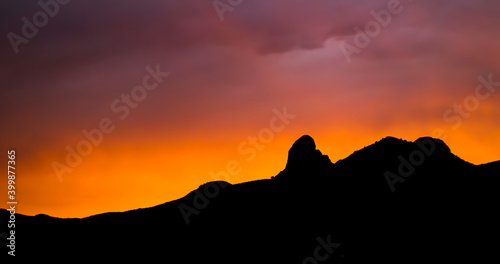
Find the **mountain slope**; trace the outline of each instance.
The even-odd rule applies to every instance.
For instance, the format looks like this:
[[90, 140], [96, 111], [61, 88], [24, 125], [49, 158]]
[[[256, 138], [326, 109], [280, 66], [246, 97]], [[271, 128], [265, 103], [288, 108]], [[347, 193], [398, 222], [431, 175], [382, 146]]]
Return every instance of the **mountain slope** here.
[[[389, 137], [375, 143], [334, 164], [317, 149], [311, 136], [303, 136], [293, 144], [284, 170], [273, 178], [233, 185], [223, 182], [206, 183], [183, 198], [153, 207], [120, 213], [107, 213], [80, 219], [62, 219], [39, 215], [33, 217], [16, 215], [16, 252], [18, 256], [36, 256], [56, 259], [104, 257], [110, 259], [124, 259], [134, 256], [155, 260], [162, 258], [168, 263], [196, 263], [200, 261], [212, 261], [220, 263], [364, 263], [371, 261], [402, 263], [412, 260], [456, 260], [468, 257], [475, 260], [485, 256], [493, 256], [496, 245], [488, 242], [496, 223], [494, 213], [497, 199], [495, 179], [500, 173], [500, 161], [476, 166], [457, 158], [444, 143], [438, 139], [424, 138], [411, 142]], [[2, 219], [7, 219], [9, 212], [1, 210]], [[6, 233], [6, 226], [1, 226], [0, 233]]]

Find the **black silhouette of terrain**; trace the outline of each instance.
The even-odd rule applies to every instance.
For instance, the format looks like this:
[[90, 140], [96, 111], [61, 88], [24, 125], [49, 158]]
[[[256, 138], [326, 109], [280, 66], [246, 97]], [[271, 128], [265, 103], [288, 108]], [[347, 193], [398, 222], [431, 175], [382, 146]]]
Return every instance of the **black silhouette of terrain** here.
[[[118, 213], [106, 213], [79, 219], [61, 219], [44, 215], [30, 216], [16, 215], [16, 255], [40, 259], [51, 258], [63, 260], [84, 259], [124, 260], [134, 257], [168, 263], [385, 263], [436, 262], [447, 263], [468, 259], [480, 264], [485, 257], [497, 259], [498, 243], [497, 220], [498, 200], [496, 179], [500, 174], [500, 161], [479, 165], [470, 164], [451, 153], [449, 148], [439, 139], [421, 138], [413, 142], [387, 137], [354, 153], [345, 159], [333, 163], [317, 149], [311, 136], [303, 136], [295, 142], [289, 152], [286, 168], [277, 175], [268, 179], [232, 185], [222, 181], [204, 184], [183, 198], [153, 207]], [[9, 211], [1, 210], [2, 219], [7, 223]], [[0, 233], [7, 233], [7, 224], [1, 224]]]

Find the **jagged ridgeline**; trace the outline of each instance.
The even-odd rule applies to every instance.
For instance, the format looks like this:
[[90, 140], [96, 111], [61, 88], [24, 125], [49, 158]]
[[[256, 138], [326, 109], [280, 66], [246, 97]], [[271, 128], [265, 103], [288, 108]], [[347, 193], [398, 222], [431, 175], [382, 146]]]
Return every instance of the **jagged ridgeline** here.
[[[412, 142], [388, 137], [355, 152], [347, 158], [333, 163], [317, 149], [314, 140], [309, 136], [302, 136], [290, 147], [286, 167], [274, 177], [235, 185], [224, 182], [207, 183], [180, 199], [149, 208], [133, 210], [120, 213], [106, 213], [79, 219], [63, 219], [42, 215], [32, 216], [16, 215], [16, 256], [28, 258], [46, 257], [63, 260], [103, 258], [113, 260], [124, 260], [134, 257], [150, 260], [164, 260], [168, 263], [353, 263], [406, 263], [416, 261], [444, 261], [449, 262], [468, 259], [479, 263], [482, 259], [496, 256], [497, 247], [491, 238], [496, 238], [497, 181], [500, 171], [500, 161], [479, 165], [473, 165], [455, 156], [442, 140], [425, 137]], [[2, 220], [9, 217], [9, 211], [1, 210]], [[0, 233], [6, 233], [7, 225], [0, 227]], [[8, 242], [2, 237], [2, 244]]]

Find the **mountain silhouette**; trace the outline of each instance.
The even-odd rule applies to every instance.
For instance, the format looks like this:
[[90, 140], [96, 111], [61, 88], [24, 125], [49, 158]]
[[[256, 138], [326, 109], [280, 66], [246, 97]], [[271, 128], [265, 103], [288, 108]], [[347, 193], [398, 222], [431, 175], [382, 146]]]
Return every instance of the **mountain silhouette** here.
[[[286, 167], [274, 177], [238, 184], [217, 181], [204, 184], [183, 198], [148, 208], [118, 213], [106, 213], [79, 219], [64, 219], [42, 215], [30, 216], [16, 215], [16, 255], [44, 259], [71, 260], [76, 258], [120, 260], [132, 257], [169, 263], [199, 263], [203, 261], [212, 263], [367, 263], [375, 261], [383, 263], [406, 263], [416, 261], [453, 261], [469, 259], [477, 262], [482, 259], [496, 258], [498, 232], [496, 212], [498, 198], [495, 178], [499, 177], [500, 161], [475, 166], [454, 155], [443, 141], [428, 137], [420, 138], [413, 142], [387, 137], [354, 153], [345, 159], [333, 163], [317, 149], [312, 137], [304, 135], [290, 147]], [[8, 219], [9, 211], [1, 210], [2, 219]], [[8, 233], [6, 224], [0, 226], [0, 233]]]

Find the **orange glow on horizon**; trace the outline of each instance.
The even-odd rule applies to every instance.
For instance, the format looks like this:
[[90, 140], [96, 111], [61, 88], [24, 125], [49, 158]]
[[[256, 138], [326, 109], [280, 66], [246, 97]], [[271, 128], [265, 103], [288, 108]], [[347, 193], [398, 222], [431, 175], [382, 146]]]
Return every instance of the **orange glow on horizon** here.
[[[204, 183], [214, 180], [208, 175], [211, 171], [215, 173], [226, 169], [226, 164], [232, 160], [236, 161], [241, 169], [241, 173], [230, 177], [229, 182], [233, 184], [268, 178], [275, 175], [285, 167], [287, 156], [287, 152], [291, 145], [301, 135], [294, 135], [284, 132], [275, 137], [262, 151], [257, 151], [255, 158], [248, 161], [250, 156], [238, 153], [237, 146], [247, 138], [243, 136], [241, 141], [234, 140], [230, 142], [204, 143], [190, 141], [178, 142], [173, 148], [169, 143], [157, 144], [152, 142], [137, 146], [111, 146], [97, 148], [71, 173], [65, 175], [63, 182], [59, 181], [49, 165], [50, 158], [42, 161], [44, 170], [30, 170], [30, 165], [20, 169], [20, 174], [39, 174], [38, 182], [27, 182], [20, 178], [17, 186], [24, 186], [19, 191], [19, 213], [30, 215], [42, 213], [59, 217], [83, 217], [111, 211], [123, 211], [152, 206], [180, 198]], [[329, 156], [332, 162], [345, 158], [353, 152], [386, 136], [383, 132], [372, 135], [343, 131], [326, 133], [322, 131], [306, 133], [314, 137], [318, 148], [324, 154]], [[469, 149], [478, 143], [468, 140], [466, 135], [459, 134], [449, 138], [448, 144], [454, 153], [466, 160], [477, 164], [487, 162], [494, 153], [483, 149]], [[415, 140], [417, 136], [405, 140]]]

